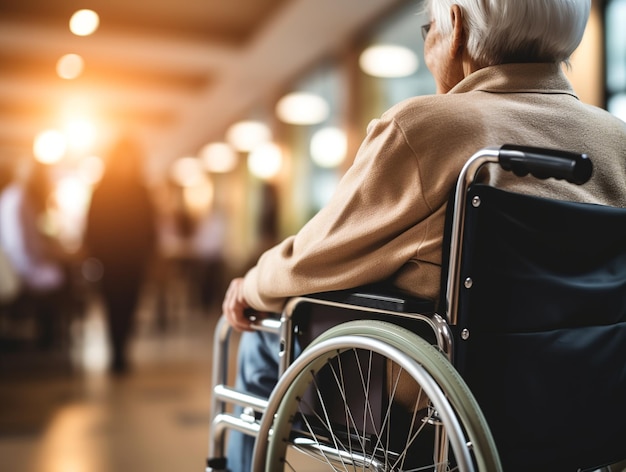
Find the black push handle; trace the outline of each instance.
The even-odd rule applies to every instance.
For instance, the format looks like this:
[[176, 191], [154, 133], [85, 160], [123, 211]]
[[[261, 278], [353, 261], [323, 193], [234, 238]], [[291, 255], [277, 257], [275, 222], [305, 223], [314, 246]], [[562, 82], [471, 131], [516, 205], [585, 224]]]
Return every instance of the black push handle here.
[[573, 152], [527, 146], [505, 145], [500, 148], [499, 155], [499, 162], [502, 168], [513, 173], [518, 176], [524, 176], [530, 174], [541, 179], [553, 178], [558, 179], [563, 179], [571, 183], [579, 185], [583, 184], [589, 180], [593, 171], [592, 163], [587, 155]]

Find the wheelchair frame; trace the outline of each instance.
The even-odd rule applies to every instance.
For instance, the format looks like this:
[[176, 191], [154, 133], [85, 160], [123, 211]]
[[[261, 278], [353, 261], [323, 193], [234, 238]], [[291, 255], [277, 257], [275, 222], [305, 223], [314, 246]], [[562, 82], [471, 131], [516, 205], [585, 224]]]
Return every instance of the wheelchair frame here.
[[[298, 372], [292, 369], [294, 325], [293, 314], [300, 305], [308, 303], [369, 313], [416, 320], [424, 323], [432, 330], [437, 348], [451, 365], [454, 356], [453, 329], [457, 329], [459, 290], [471, 284], [471, 280], [460, 281], [462, 244], [465, 216], [465, 198], [467, 191], [484, 165], [496, 163], [520, 176], [528, 173], [541, 178], [552, 177], [579, 184], [589, 180], [592, 170], [591, 163], [585, 155], [573, 153], [507, 145], [499, 148], [486, 148], [477, 152], [467, 161], [457, 180], [452, 223], [445, 306], [441, 308], [443, 315], [435, 312], [400, 312], [380, 307], [403, 302], [390, 297], [357, 292], [358, 305], [314, 296], [299, 296], [289, 300], [279, 319], [266, 319], [254, 320], [253, 329], [274, 333], [280, 336], [281, 343], [279, 376], [281, 380], [268, 399], [237, 391], [227, 385], [231, 329], [222, 316], [215, 331], [213, 360], [210, 441], [206, 472], [225, 471], [224, 440], [226, 430], [231, 429], [257, 437], [265, 437], [272, 434], [272, 420], [280, 407], [280, 403], [292, 382], [298, 378]], [[489, 429], [468, 388], [460, 394], [469, 398], [469, 410], [476, 409], [476, 425], [470, 426], [451, 420], [453, 427], [462, 430], [475, 428], [472, 444], [452, 444], [455, 449], [479, 448], [487, 450], [485, 462], [474, 463], [467, 454], [459, 454], [459, 470], [500, 470], [501, 467]], [[321, 341], [315, 341], [311, 351], [299, 355], [312, 358], [328, 349], [338, 348], [328, 336], [321, 336]], [[261, 471], [266, 466], [261, 462], [265, 455], [265, 441], [257, 441], [254, 457], [254, 470]], [[227, 405], [238, 405], [245, 408], [249, 415], [242, 418], [227, 412]], [[439, 402], [437, 393], [433, 391], [432, 396], [442, 416], [451, 417], [444, 402]], [[364, 342], [357, 337], [345, 335], [343, 339], [358, 344]], [[442, 447], [437, 454], [444, 458], [448, 452], [447, 447]], [[395, 354], [394, 348], [382, 346], [380, 350]], [[452, 438], [441, 438], [440, 445], [449, 440], [455, 442], [455, 432]], [[460, 331], [461, 340], [469, 336], [469, 332]], [[417, 367], [413, 373], [417, 377], [424, 375]], [[254, 412], [262, 414], [261, 422], [256, 421]], [[445, 396], [455, 396], [453, 392], [443, 392]]]

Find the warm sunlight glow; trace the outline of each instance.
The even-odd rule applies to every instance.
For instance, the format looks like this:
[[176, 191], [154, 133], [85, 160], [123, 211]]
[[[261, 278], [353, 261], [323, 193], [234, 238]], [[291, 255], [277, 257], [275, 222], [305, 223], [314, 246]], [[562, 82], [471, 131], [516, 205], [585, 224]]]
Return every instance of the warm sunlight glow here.
[[58, 76], [64, 79], [71, 80], [76, 78], [82, 74], [84, 67], [84, 62], [81, 56], [77, 54], [66, 54], [60, 58], [57, 62], [56, 69]]
[[311, 93], [303, 92], [295, 92], [285, 96], [279, 100], [276, 106], [276, 112], [280, 120], [288, 124], [303, 125], [310, 125], [320, 123], [328, 118], [330, 111], [328, 103], [320, 96]]
[[67, 231], [75, 230], [73, 236], [79, 236], [77, 229], [77, 222], [86, 212], [89, 201], [90, 191], [87, 185], [75, 176], [68, 176], [61, 179], [57, 184], [55, 188], [54, 197], [61, 214], [60, 216], [64, 219], [63, 225]]
[[68, 176], [60, 180], [56, 186], [55, 191], [55, 198], [62, 211], [72, 214], [82, 214], [84, 211], [88, 202], [89, 192], [84, 183], [76, 177]]
[[417, 56], [414, 52], [405, 47], [397, 45], [375, 45], [368, 48], [360, 55], [359, 62], [361, 69], [367, 74], [376, 77], [386, 78], [403, 77], [413, 74], [418, 68], [419, 64]]
[[99, 25], [99, 16], [95, 11], [87, 9], [83, 9], [75, 12], [71, 17], [69, 25], [72, 33], [79, 36], [87, 36], [93, 34], [97, 29]]
[[67, 249], [71, 251], [77, 250], [80, 246], [82, 237], [84, 218], [88, 207], [90, 195], [90, 190], [89, 185], [82, 180], [76, 175], [72, 174], [68, 174], [56, 182], [51, 202], [51, 214], [55, 227], [55, 232], [60, 243]]
[[203, 164], [206, 171], [214, 173], [227, 173], [234, 170], [238, 162], [238, 157], [236, 152], [231, 145], [223, 142], [215, 142], [208, 144], [201, 149], [199, 156]]
[[205, 177], [201, 163], [196, 157], [182, 157], [173, 162], [171, 169], [171, 177], [173, 181], [182, 187], [190, 187], [201, 184]]
[[52, 164], [58, 162], [65, 154], [67, 147], [66, 137], [60, 132], [56, 130], [46, 130], [37, 135], [34, 142], [33, 151], [36, 159], [40, 162], [46, 164]]
[[268, 142], [272, 139], [272, 135], [268, 126], [262, 122], [258, 121], [242, 121], [232, 125], [227, 131], [226, 136], [227, 141], [238, 151], [246, 152], [250, 151], [262, 143]]
[[319, 130], [312, 136], [310, 147], [311, 156], [314, 162], [321, 167], [328, 168], [336, 167], [342, 163], [346, 156], [347, 152], [347, 139], [345, 134], [341, 129], [334, 127], [328, 127]]
[[269, 142], [260, 145], [252, 151], [248, 157], [248, 168], [253, 175], [264, 180], [268, 180], [276, 176], [280, 170], [282, 165], [282, 152], [277, 144]]
[[75, 119], [68, 122], [65, 127], [65, 130], [69, 147], [74, 150], [79, 151], [85, 151], [91, 149], [95, 144], [97, 133], [96, 126], [90, 121], [86, 119]]

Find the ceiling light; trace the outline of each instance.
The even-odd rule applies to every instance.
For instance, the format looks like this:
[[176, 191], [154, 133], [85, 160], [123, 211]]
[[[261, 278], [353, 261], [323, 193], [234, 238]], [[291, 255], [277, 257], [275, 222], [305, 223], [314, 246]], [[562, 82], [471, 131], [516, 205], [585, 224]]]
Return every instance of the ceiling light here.
[[342, 163], [346, 156], [347, 152], [347, 140], [346, 135], [341, 129], [334, 127], [326, 127], [315, 132], [311, 139], [310, 148], [311, 156], [314, 162], [321, 167], [329, 168], [335, 167]]
[[374, 77], [389, 78], [404, 77], [413, 74], [418, 68], [419, 64], [417, 56], [412, 50], [403, 46], [395, 45], [374, 45], [362, 52], [359, 59], [359, 63], [363, 72]]
[[95, 32], [99, 25], [99, 16], [95, 11], [87, 9], [83, 9], [75, 12], [71, 17], [69, 25], [72, 33], [79, 36], [88, 36]]
[[282, 165], [282, 152], [277, 144], [269, 142], [260, 145], [252, 151], [248, 157], [248, 168], [253, 175], [264, 180], [269, 180], [277, 175]]
[[57, 62], [56, 68], [57, 74], [61, 78], [69, 80], [74, 79], [81, 75], [84, 68], [84, 62], [81, 56], [76, 54], [66, 54], [60, 58]]
[[246, 152], [250, 151], [262, 143], [267, 142], [271, 140], [271, 131], [267, 125], [258, 121], [241, 121], [233, 125], [227, 130], [226, 137], [227, 141], [238, 151]]
[[237, 154], [233, 147], [226, 143], [220, 142], [215, 142], [208, 144], [201, 149], [199, 156], [206, 170], [213, 173], [224, 173], [231, 172], [236, 167], [238, 160]]
[[280, 120], [286, 123], [300, 125], [309, 125], [321, 123], [328, 118], [330, 111], [328, 103], [323, 98], [318, 95], [306, 92], [295, 92], [287, 95], [280, 99], [276, 106], [276, 112]]

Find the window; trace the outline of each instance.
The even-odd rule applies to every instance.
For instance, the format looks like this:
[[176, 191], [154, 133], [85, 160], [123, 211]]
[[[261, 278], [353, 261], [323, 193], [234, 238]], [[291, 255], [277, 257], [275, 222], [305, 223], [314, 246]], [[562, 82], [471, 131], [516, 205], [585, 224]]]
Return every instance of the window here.
[[609, 0], [606, 5], [605, 12], [605, 33], [606, 55], [606, 87], [607, 107], [608, 111], [626, 121], [626, 30], [623, 25], [626, 25], [626, 0]]

